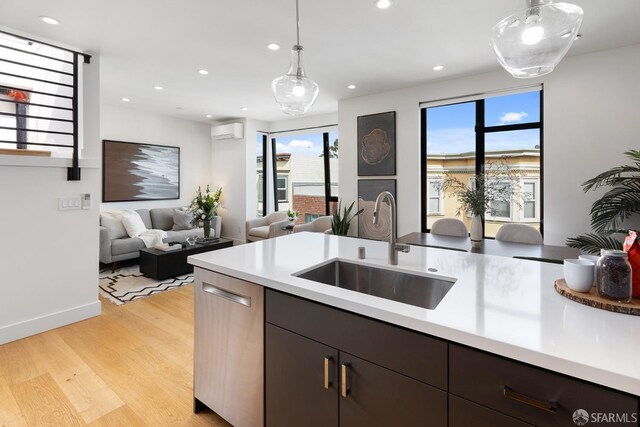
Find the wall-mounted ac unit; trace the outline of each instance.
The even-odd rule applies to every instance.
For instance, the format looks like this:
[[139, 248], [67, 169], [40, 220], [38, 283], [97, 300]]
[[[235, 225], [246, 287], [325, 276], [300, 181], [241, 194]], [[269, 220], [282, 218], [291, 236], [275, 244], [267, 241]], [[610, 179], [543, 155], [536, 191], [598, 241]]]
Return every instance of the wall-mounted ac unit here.
[[243, 129], [243, 123], [230, 123], [222, 125], [213, 126], [211, 130], [212, 139], [215, 140], [240, 139], [244, 138]]

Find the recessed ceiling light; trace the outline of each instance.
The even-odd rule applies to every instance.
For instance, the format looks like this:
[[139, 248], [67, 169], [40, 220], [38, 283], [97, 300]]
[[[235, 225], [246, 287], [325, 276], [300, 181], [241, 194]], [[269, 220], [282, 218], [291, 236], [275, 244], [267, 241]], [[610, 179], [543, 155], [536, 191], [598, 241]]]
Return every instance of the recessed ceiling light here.
[[203, 75], [207, 75], [210, 73], [207, 70], [203, 69], [199, 69], [198, 72], [199, 74]]
[[160, 91], [164, 89], [162, 86], [156, 85], [152, 87], [155, 88], [153, 89]]
[[132, 100], [129, 98], [124, 97], [120, 99], [124, 102], [129, 102]]
[[433, 70], [436, 71], [440, 71], [444, 69], [444, 66], [442, 65], [437, 65], [433, 67]]
[[41, 21], [50, 25], [59, 25], [60, 22], [56, 19], [51, 17], [45, 16], [40, 16], [39, 18]]
[[351, 84], [347, 86], [349, 90], [350, 89], [355, 89], [357, 86], [353, 84]]
[[248, 111], [248, 107], [240, 107], [240, 110], [243, 111]]
[[212, 118], [213, 116], [210, 114], [208, 114], [204, 117], [208, 118]]
[[389, 8], [392, 4], [393, 3], [389, 0], [376, 0], [375, 5], [380, 9], [385, 9]]
[[582, 37], [582, 34], [578, 34], [576, 35], [574, 40], [577, 40]]
[[271, 43], [267, 45], [267, 48], [271, 50], [275, 51], [280, 49], [280, 45], [276, 43]]

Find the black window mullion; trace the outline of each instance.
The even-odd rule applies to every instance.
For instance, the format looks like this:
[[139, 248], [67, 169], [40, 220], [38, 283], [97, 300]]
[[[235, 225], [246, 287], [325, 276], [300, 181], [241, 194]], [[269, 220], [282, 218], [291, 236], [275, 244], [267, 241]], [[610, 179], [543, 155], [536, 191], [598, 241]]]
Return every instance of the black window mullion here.
[[[475, 174], [477, 175], [484, 172], [485, 162], [485, 106], [484, 99], [480, 99], [475, 102], [476, 110], [475, 141], [475, 149], [476, 153], [475, 162]], [[483, 239], [485, 236], [485, 219], [486, 215], [482, 215], [483, 235]], [[477, 189], [479, 184], [477, 180], [473, 180]]]
[[262, 136], [262, 155], [263, 159], [262, 174], [262, 193], [263, 197], [262, 208], [262, 215], [263, 217], [267, 215], [267, 202], [268, 198], [267, 187], [267, 167], [268, 163], [266, 162], [267, 156], [268, 137], [265, 133]]
[[421, 148], [421, 196], [421, 227], [423, 232], [428, 232], [427, 225], [427, 205], [428, 201], [427, 186], [427, 108], [421, 108], [421, 136], [420, 140]]
[[484, 127], [483, 124], [483, 129], [484, 133], [500, 132], [521, 130], [536, 129], [540, 129], [540, 122], [533, 122], [531, 123], [526, 123], [506, 125], [494, 126]]
[[330, 213], [331, 184], [330, 167], [329, 137], [329, 132], [323, 132], [323, 145], [324, 167], [324, 176], [325, 198], [325, 215], [329, 215]]
[[544, 184], [544, 134], [543, 130], [544, 122], [543, 113], [544, 115], [543, 95], [544, 89], [541, 89], [539, 93], [540, 101], [540, 119], [539, 126], [540, 124], [539, 138], [540, 162], [539, 183], [539, 187], [538, 191], [540, 203], [539, 212], [539, 231], [544, 238]]
[[277, 170], [276, 147], [276, 138], [271, 138], [272, 160], [272, 170], [274, 193], [273, 192], [274, 202], [274, 210], [276, 213], [279, 209], [278, 205], [277, 182]]

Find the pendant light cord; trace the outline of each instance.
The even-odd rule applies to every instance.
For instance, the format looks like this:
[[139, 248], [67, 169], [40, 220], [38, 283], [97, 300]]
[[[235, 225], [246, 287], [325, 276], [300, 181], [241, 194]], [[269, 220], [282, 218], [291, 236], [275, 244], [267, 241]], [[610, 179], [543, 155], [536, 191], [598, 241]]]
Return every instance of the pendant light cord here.
[[296, 23], [297, 41], [297, 45], [300, 45], [299, 28], [300, 28], [299, 21], [299, 7], [298, 0], [296, 0]]

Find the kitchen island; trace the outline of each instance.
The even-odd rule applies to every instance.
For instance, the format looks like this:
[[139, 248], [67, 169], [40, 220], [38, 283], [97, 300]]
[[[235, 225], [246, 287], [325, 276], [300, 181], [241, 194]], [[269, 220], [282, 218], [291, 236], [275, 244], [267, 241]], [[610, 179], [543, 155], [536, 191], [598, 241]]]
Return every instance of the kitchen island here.
[[[301, 325], [306, 314], [319, 316], [312, 323], [342, 315], [351, 324], [364, 322], [362, 331], [383, 328], [378, 336], [385, 336], [388, 324], [395, 326], [409, 342], [418, 336], [430, 341], [423, 345], [446, 359], [440, 360], [438, 355], [424, 361], [424, 365], [443, 366], [444, 379], [403, 371], [404, 367], [392, 366], [390, 370], [426, 383], [439, 391], [454, 393], [452, 387], [461, 390], [463, 406], [472, 404], [474, 393], [459, 373], [471, 366], [471, 371], [484, 363], [493, 366], [494, 361], [484, 359], [487, 354], [495, 357], [496, 367], [487, 369], [508, 370], [512, 367], [499, 365], [516, 361], [526, 368], [542, 368], [526, 375], [543, 377], [550, 372], [562, 374], [561, 379], [574, 378], [602, 386], [605, 392], [616, 391], [623, 401], [620, 408], [625, 408], [627, 419], [637, 425], [637, 396], [640, 392], [640, 318], [582, 306], [557, 294], [553, 288], [554, 280], [562, 277], [562, 265], [413, 246], [410, 253], [400, 254], [399, 265], [392, 269], [419, 275], [429, 275], [456, 282], [436, 307], [431, 310], [311, 281], [294, 275], [331, 260], [338, 259], [387, 269], [387, 243], [312, 233], [301, 233], [189, 257], [189, 262], [196, 266], [196, 272], [228, 276], [267, 290], [257, 301], [267, 307], [261, 314], [267, 323], [267, 348], [272, 325], [276, 326], [277, 332], [292, 331], [295, 339], [306, 337], [334, 346], [333, 337], [319, 338], [311, 331], [274, 312], [270, 315], [270, 308], [298, 314]], [[539, 411], [557, 414], [578, 408], [562, 408], [562, 402], [535, 398], [505, 384], [500, 394], [525, 406], [540, 406]], [[347, 392], [338, 388], [343, 378], [337, 368], [345, 369], [345, 364], [337, 364], [341, 355], [325, 358], [325, 378], [327, 369], [336, 380], [324, 379], [338, 393]], [[532, 424], [538, 424], [535, 413], [532, 420], [501, 407], [495, 409], [508, 414], [514, 426], [523, 419]], [[449, 407], [459, 405], [459, 396], [449, 394]], [[365, 247], [366, 260], [357, 259], [359, 247]], [[478, 410], [484, 412], [492, 403], [481, 401]], [[267, 351], [267, 394], [269, 394], [269, 355]], [[401, 348], [401, 352], [411, 359], [411, 349]], [[198, 322], [196, 318], [196, 351], [198, 347]], [[378, 356], [372, 354], [364, 358], [370, 361]], [[586, 403], [590, 391], [584, 393]], [[596, 398], [609, 399], [608, 394]], [[619, 407], [611, 403], [612, 410]]]

